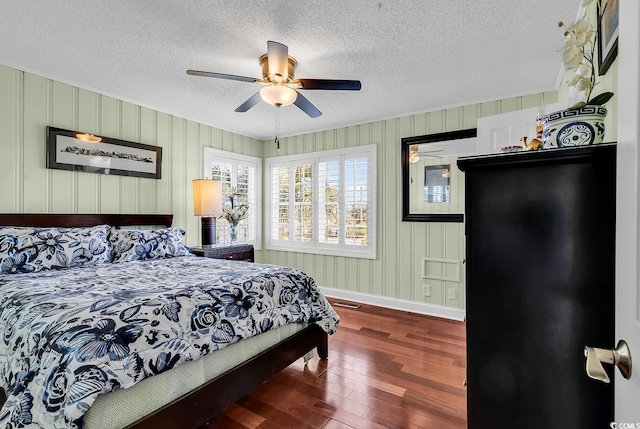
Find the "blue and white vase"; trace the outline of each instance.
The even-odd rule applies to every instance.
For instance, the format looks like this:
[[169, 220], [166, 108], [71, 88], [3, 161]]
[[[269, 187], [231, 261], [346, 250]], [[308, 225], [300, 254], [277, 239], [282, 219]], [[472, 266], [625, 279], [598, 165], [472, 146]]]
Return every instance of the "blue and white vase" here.
[[543, 127], [543, 142], [545, 148], [556, 148], [580, 146], [596, 144], [603, 142], [605, 131], [604, 119], [607, 113], [607, 109], [598, 105], [587, 105], [577, 109], [567, 109], [560, 111], [554, 112], [541, 118], [541, 122]]

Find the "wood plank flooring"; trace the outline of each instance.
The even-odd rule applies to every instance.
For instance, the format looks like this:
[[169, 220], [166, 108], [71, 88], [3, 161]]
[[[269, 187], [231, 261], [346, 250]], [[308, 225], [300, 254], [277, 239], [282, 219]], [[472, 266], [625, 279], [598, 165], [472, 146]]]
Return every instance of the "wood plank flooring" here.
[[[341, 319], [337, 333], [329, 338], [329, 359], [324, 361], [315, 358], [305, 365], [301, 359], [259, 387], [211, 421], [206, 428], [243, 429], [322, 428], [326, 429], [363, 428], [440, 428], [466, 428], [466, 390], [464, 386], [466, 357], [465, 323], [366, 305], [362, 305], [358, 310], [334, 306]], [[329, 299], [332, 304], [337, 300]]]

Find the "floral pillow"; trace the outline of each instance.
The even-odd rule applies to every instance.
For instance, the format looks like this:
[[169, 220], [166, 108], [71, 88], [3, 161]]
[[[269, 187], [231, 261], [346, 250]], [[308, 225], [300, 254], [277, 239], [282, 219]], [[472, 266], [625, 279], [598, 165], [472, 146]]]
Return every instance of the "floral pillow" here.
[[184, 244], [183, 238], [185, 231], [180, 228], [168, 228], [159, 230], [114, 230], [110, 231], [109, 239], [113, 250], [113, 262], [126, 262], [140, 260], [160, 259], [170, 257], [192, 255], [188, 248]]
[[0, 273], [5, 274], [27, 273], [44, 270], [93, 265], [103, 263], [109, 263], [111, 259], [111, 248], [107, 238], [108, 225], [100, 225], [95, 227], [85, 228], [65, 228], [0, 227]]

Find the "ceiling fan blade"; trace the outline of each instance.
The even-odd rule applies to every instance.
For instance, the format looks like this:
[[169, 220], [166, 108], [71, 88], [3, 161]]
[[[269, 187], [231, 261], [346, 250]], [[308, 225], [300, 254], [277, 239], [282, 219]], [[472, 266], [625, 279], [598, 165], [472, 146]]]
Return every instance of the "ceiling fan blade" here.
[[316, 118], [322, 115], [322, 112], [317, 109], [311, 102], [298, 92], [296, 100], [294, 104], [309, 116], [312, 118]]
[[247, 111], [257, 104], [261, 99], [260, 92], [258, 92], [255, 94], [247, 100], [237, 108], [236, 107], [235, 112], [245, 112]]
[[208, 77], [223, 79], [239, 81], [254, 83], [262, 80], [260, 79], [249, 77], [233, 75], [211, 72], [191, 70], [186, 70], [188, 75]]
[[273, 79], [274, 78], [279, 75], [281, 78], [286, 79], [288, 75], [288, 48], [286, 45], [272, 41], [267, 41], [268, 49], [267, 48], [268, 57], [269, 72]]
[[361, 88], [361, 82], [357, 80], [342, 80], [320, 79], [298, 79], [293, 82], [297, 82], [301, 85], [299, 89], [308, 90], [346, 90], [359, 91]]

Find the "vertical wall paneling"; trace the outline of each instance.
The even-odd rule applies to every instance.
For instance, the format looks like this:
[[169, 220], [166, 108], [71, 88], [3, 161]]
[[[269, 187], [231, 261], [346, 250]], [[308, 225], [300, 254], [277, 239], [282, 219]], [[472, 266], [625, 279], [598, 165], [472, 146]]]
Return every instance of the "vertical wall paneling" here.
[[[0, 127], [3, 131], [0, 144], [6, 156], [0, 158], [0, 178], [6, 190], [0, 203], [0, 212], [34, 212], [108, 213], [127, 212], [152, 213], [174, 213], [174, 225], [188, 229], [186, 241], [190, 246], [196, 244], [198, 239], [197, 228], [188, 204], [191, 190], [191, 177], [200, 174], [202, 167], [202, 146], [198, 140], [203, 133], [208, 140], [207, 144], [221, 149], [223, 145], [223, 131], [105, 96], [8, 67], [0, 66]], [[46, 169], [46, 125], [87, 132], [152, 145], [160, 145], [163, 149], [162, 180], [95, 174], [71, 171]], [[225, 139], [230, 149], [262, 155], [262, 143], [254, 139], [226, 132]]]
[[232, 151], [233, 147], [233, 143], [231, 133], [228, 131], [223, 131], [222, 134], [222, 150], [231, 151]]
[[172, 147], [170, 153], [170, 160], [172, 171], [172, 184], [171, 188], [172, 202], [171, 212], [174, 216], [174, 222], [178, 225], [185, 226], [186, 216], [186, 187], [187, 183], [185, 146], [186, 142], [186, 120], [172, 116], [172, 131], [171, 135], [172, 143]]
[[[372, 271], [375, 260], [367, 259], [357, 259], [358, 271], [358, 292], [371, 294], [372, 284]], [[372, 124], [362, 124], [357, 127], [357, 145], [367, 145], [373, 143], [371, 129], [372, 131]], [[377, 213], [373, 214], [377, 217]]]
[[[79, 173], [63, 170], [51, 170], [51, 182], [54, 192], [50, 201], [50, 207], [52, 212], [63, 213], [75, 212], [76, 183], [75, 176]], [[74, 125], [75, 101], [75, 89], [71, 86], [60, 83], [54, 81], [52, 88], [52, 105], [51, 117], [52, 123], [61, 128], [73, 129]]]
[[462, 129], [476, 128], [477, 124], [477, 118], [480, 117], [481, 107], [478, 103], [473, 105], [465, 106], [461, 108], [461, 114], [462, 116], [461, 121], [461, 125], [460, 123]]
[[441, 110], [442, 111], [430, 112], [429, 115], [429, 134], [441, 133], [446, 131], [445, 115], [445, 111]]
[[293, 149], [295, 154], [304, 153], [305, 149], [305, 138], [306, 137], [303, 135], [292, 137], [295, 142]]
[[[78, 91], [77, 114], [77, 123], [72, 129], [83, 132], [99, 135], [99, 125], [98, 121], [99, 115], [99, 98], [98, 94], [88, 91], [80, 89]], [[99, 209], [98, 194], [97, 190], [98, 186], [98, 179], [96, 174], [76, 173], [75, 175], [77, 192], [77, 198], [75, 210], [79, 213], [97, 213]]]
[[21, 167], [23, 186], [21, 190], [23, 205], [22, 210], [26, 212], [48, 212], [52, 195], [50, 181], [50, 170], [46, 170], [45, 129], [44, 124], [49, 124], [50, 98], [50, 91], [51, 81], [32, 74], [19, 72], [16, 69], [16, 74], [24, 75], [22, 92], [23, 96], [23, 109], [18, 104], [15, 108], [17, 115], [23, 114], [22, 125], [22, 141], [20, 142], [20, 131], [15, 135], [22, 146], [24, 156]]
[[20, 164], [22, 160], [19, 110], [13, 106], [20, 106], [20, 87], [19, 74], [10, 68], [0, 66], [0, 113], [0, 129], [2, 133], [0, 139], [3, 155], [0, 159], [0, 180], [2, 184], [2, 192], [3, 196], [0, 200], [0, 211], [10, 212], [19, 210], [19, 189], [22, 184], [20, 178]]
[[336, 129], [335, 138], [336, 148], [345, 148], [346, 146], [346, 129], [342, 128], [337, 130]]
[[223, 148], [223, 137], [224, 133], [222, 130], [213, 128], [215, 129], [210, 130], [212, 135], [211, 138], [211, 147], [222, 150]]
[[315, 151], [315, 134], [308, 134], [304, 136], [303, 135], [304, 141], [304, 148], [303, 152], [311, 152]]
[[424, 135], [429, 134], [429, 123], [428, 121], [429, 117], [429, 113], [425, 113], [421, 114], [414, 115], [414, 135]]
[[[617, 116], [618, 104], [615, 97], [604, 106], [607, 108], [607, 115], [605, 118], [605, 133], [604, 142], [613, 142], [617, 141]], [[595, 94], [609, 91], [615, 94], [617, 93], [618, 62], [614, 61], [604, 78], [601, 78], [600, 83], [601, 87], [596, 87]]]
[[[120, 134], [120, 101], [110, 97], [105, 96], [101, 96], [100, 123], [101, 125], [100, 134], [108, 137], [119, 138]], [[120, 213], [119, 194], [119, 181], [117, 176], [107, 175], [100, 175], [98, 179], [100, 184], [100, 213]], [[89, 173], [78, 173], [81, 174], [91, 174]]]
[[182, 187], [185, 189], [184, 214], [185, 218], [184, 227], [190, 237], [198, 237], [199, 230], [199, 218], [193, 215], [193, 199], [192, 180], [200, 178], [203, 170], [203, 149], [200, 145], [201, 126], [194, 122], [187, 122], [185, 151], [186, 150], [185, 159], [186, 173], [185, 182]]
[[[158, 212], [157, 199], [158, 188], [157, 186], [159, 181], [154, 179], [139, 179], [139, 195], [138, 200], [139, 204], [138, 208], [140, 213], [153, 213]], [[139, 113], [139, 142], [145, 144], [157, 146], [157, 137], [156, 132], [157, 130], [156, 115], [154, 111], [150, 109], [142, 107]], [[162, 172], [163, 177], [166, 174]]]
[[[495, 115], [522, 108], [526, 108], [558, 102], [557, 91], [475, 104], [461, 107], [423, 113], [401, 118], [382, 121], [281, 139], [281, 149], [280, 154], [265, 141], [264, 157], [332, 149], [372, 143], [378, 145], [378, 203], [377, 214], [378, 259], [369, 260], [319, 255], [305, 255], [302, 261], [291, 257], [291, 252], [262, 251], [263, 261], [284, 264], [293, 263], [313, 276], [319, 285], [340, 290], [415, 301], [456, 308], [464, 308], [464, 271], [462, 262], [464, 255], [463, 223], [413, 223], [400, 221], [400, 139], [406, 136], [421, 135], [476, 127], [478, 117]], [[423, 258], [431, 258], [460, 261], [455, 267], [462, 271], [460, 281], [423, 278]], [[464, 202], [464, 188], [460, 186], [454, 198]], [[449, 210], [459, 213], [463, 211], [463, 202]], [[454, 173], [457, 180], [462, 182], [463, 174], [456, 169]], [[455, 266], [449, 263], [446, 268], [449, 272]]]
[[[140, 184], [143, 179], [135, 177], [119, 176], [117, 180], [118, 182], [118, 194], [120, 199], [119, 210], [123, 213], [135, 213], [140, 211]], [[136, 142], [140, 141], [140, 107], [127, 102], [121, 102], [120, 105], [120, 132], [118, 138], [128, 141]]]
[[[372, 144], [378, 144], [377, 218], [378, 259], [372, 260], [262, 250], [256, 254], [257, 260], [276, 264], [295, 266], [309, 272], [321, 286], [383, 297], [405, 299], [459, 308], [464, 306], [464, 289], [437, 279], [425, 289], [421, 262], [424, 257], [452, 260], [463, 256], [462, 224], [404, 223], [400, 221], [400, 138], [409, 135], [421, 135], [474, 127], [477, 118], [555, 102], [565, 97], [566, 88], [533, 95], [492, 101], [297, 136], [281, 138], [281, 150], [277, 151], [273, 138], [263, 142], [211, 127], [202, 125], [0, 65], [0, 125], [3, 129], [2, 148], [10, 155], [0, 159], [0, 180], [10, 186], [9, 197], [0, 202], [0, 210], [12, 212], [49, 212], [53, 211], [108, 212], [136, 211], [174, 214], [175, 225], [187, 229], [186, 243], [192, 245], [198, 242], [198, 220], [191, 212], [191, 179], [202, 175], [202, 150], [204, 146], [262, 157], [268, 157]], [[47, 125], [80, 130], [163, 147], [162, 179], [140, 179], [45, 169], [45, 129]], [[615, 99], [608, 104], [606, 140], [615, 141], [616, 107]], [[616, 61], [601, 80], [602, 90], [617, 91]]]
[[319, 285], [327, 285], [326, 268], [326, 263], [328, 256], [324, 255], [318, 255], [313, 258], [313, 269], [306, 271], [310, 273], [312, 272], [316, 273], [314, 278], [315, 282]]
[[384, 269], [386, 259], [383, 259], [383, 254], [386, 243], [386, 238], [384, 234], [383, 211], [384, 204], [382, 202], [384, 183], [384, 166], [386, 162], [382, 149], [384, 142], [384, 122], [380, 121], [372, 124], [372, 138], [371, 143], [378, 144], [377, 165], [378, 180], [377, 181], [377, 192], [378, 198], [376, 227], [377, 243], [377, 253], [378, 257], [373, 263], [372, 271], [373, 281], [368, 290], [363, 291], [380, 296], [385, 296], [384, 287]]
[[479, 116], [477, 117], [484, 117], [496, 115], [501, 113], [500, 106], [500, 100], [495, 101], [485, 102], [480, 105]]
[[462, 106], [457, 108], [453, 108], [445, 110], [445, 131], [451, 131], [461, 129], [463, 124], [462, 115], [463, 110]]
[[514, 97], [516, 98], [512, 98], [501, 100], [501, 112], [499, 113], [505, 113], [518, 110], [521, 110], [521, 99], [518, 97]]
[[156, 112], [157, 130], [157, 145], [161, 147], [163, 152], [162, 169], [162, 177], [157, 184], [158, 200], [158, 213], [172, 213], [172, 176], [173, 172], [171, 158], [171, 121], [172, 117], [164, 113]]
[[[382, 194], [379, 199], [383, 208], [382, 217], [378, 220], [382, 222], [384, 229], [382, 238], [384, 245], [382, 256], [387, 262], [383, 273], [384, 279], [383, 285], [386, 296], [398, 297], [398, 293], [397, 270], [395, 269], [401, 256], [398, 251], [397, 229], [400, 223], [399, 214], [397, 207], [397, 196], [399, 188], [399, 163], [394, 162], [398, 157], [399, 151], [397, 145], [398, 140], [397, 120], [386, 120], [384, 126], [384, 134], [382, 151], [387, 162], [384, 163], [382, 174], [379, 175], [384, 178]], [[393, 261], [390, 267], [388, 261]]]
[[327, 150], [336, 149], [337, 147], [337, 140], [336, 133], [337, 135], [337, 130], [329, 130], [324, 132], [323, 133], [323, 142], [322, 147], [317, 149], [318, 150]]
[[[396, 281], [398, 285], [397, 294], [398, 298], [409, 300], [414, 300], [413, 287], [406, 287], [412, 284], [412, 265], [414, 262], [411, 257], [406, 257], [412, 253], [414, 242], [414, 224], [407, 222], [399, 222], [396, 217], [393, 221], [397, 222], [397, 251], [398, 255], [396, 275]], [[413, 122], [413, 117], [405, 117], [397, 120], [396, 128], [397, 134], [393, 140], [389, 140], [387, 144], [395, 149], [394, 154], [397, 160], [396, 165], [400, 166], [399, 147], [398, 143], [402, 138], [414, 135]], [[397, 208], [402, 206], [402, 192], [391, 192], [387, 200], [393, 207]], [[399, 167], [394, 173], [397, 179], [394, 184], [399, 190], [401, 186]], [[396, 210], [395, 216], [399, 216], [399, 212]]]
[[204, 168], [203, 161], [204, 147], [212, 147], [212, 133], [210, 127], [201, 126], [199, 127], [198, 140], [198, 148], [197, 150], [199, 155], [198, 168], [196, 171], [196, 178], [211, 178], [211, 172], [207, 169]]

